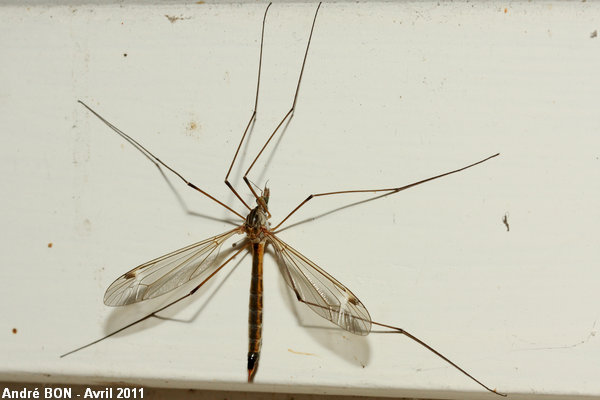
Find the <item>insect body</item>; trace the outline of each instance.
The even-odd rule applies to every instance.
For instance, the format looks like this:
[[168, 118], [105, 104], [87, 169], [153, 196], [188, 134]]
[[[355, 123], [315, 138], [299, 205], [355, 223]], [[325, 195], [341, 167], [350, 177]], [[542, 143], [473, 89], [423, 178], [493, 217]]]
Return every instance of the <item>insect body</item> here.
[[[292, 105], [290, 109], [275, 128], [243, 176], [243, 180], [256, 200], [256, 206], [252, 209], [238, 193], [228, 179], [246, 135], [256, 117], [260, 80], [265, 22], [270, 3], [263, 19], [256, 97], [253, 111], [225, 178], [225, 182], [228, 187], [248, 210], [246, 217], [201, 189], [156, 156], [134, 139], [119, 129], [83, 102], [79, 102], [115, 132], [139, 150], [159, 168], [163, 167], [168, 169], [187, 185], [228, 210], [240, 219], [240, 225], [224, 233], [193, 244], [143, 264], [122, 275], [108, 287], [103, 302], [110, 306], [122, 306], [161, 296], [191, 281], [199, 282], [191, 291], [148, 315], [102, 338], [63, 355], [67, 355], [94, 344], [155, 315], [159, 312], [192, 295], [242, 251], [250, 250], [253, 256], [249, 308], [248, 382], [253, 380], [258, 368], [262, 339], [263, 287], [263, 260], [266, 246], [270, 245], [276, 255], [284, 279], [298, 301], [305, 304], [320, 316], [349, 332], [359, 335], [369, 334], [373, 325], [386, 328], [391, 332], [402, 334], [429, 350], [490, 392], [502, 395], [486, 386], [438, 351], [404, 329], [372, 320], [365, 306], [348, 288], [309, 259], [279, 238], [277, 229], [302, 207], [314, 198], [355, 193], [374, 193], [393, 194], [424, 183], [466, 170], [497, 156], [493, 155], [469, 165], [406, 185], [388, 188], [345, 190], [311, 194], [272, 228], [269, 222], [271, 215], [268, 208], [270, 191], [266, 186], [259, 196], [246, 177], [271, 140], [283, 124], [291, 118], [293, 114], [320, 4], [315, 13]], [[229, 238], [245, 233], [246, 239], [237, 251], [223, 262], [219, 256], [221, 247]]]

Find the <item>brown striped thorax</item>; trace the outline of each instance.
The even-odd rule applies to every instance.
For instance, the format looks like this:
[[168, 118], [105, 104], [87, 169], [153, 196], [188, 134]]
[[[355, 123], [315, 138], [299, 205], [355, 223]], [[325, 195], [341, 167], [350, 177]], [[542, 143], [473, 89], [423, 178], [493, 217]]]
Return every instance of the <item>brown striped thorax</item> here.
[[270, 218], [270, 214], [268, 210], [268, 203], [270, 192], [266, 185], [260, 197], [257, 198], [257, 206], [248, 213], [243, 226], [250, 242], [257, 243], [265, 240], [264, 232], [270, 230], [270, 225], [268, 219]]

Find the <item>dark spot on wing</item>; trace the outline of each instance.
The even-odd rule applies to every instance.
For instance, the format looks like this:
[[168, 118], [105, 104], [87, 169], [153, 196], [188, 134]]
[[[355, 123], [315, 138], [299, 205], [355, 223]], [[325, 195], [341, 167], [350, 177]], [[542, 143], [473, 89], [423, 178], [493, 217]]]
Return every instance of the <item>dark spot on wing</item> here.
[[130, 271], [128, 271], [124, 276], [124, 278], [129, 279], [135, 278], [137, 274], [135, 269]]

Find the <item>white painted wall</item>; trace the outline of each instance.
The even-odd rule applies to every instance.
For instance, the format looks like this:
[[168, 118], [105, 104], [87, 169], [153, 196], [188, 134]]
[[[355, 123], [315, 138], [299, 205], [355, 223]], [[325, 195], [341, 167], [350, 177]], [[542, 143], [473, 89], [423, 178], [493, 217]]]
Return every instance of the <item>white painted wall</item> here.
[[[309, 194], [334, 190], [398, 186], [468, 164], [499, 151], [501, 156], [475, 169], [385, 198], [328, 213], [369, 197], [361, 195], [315, 200], [290, 222], [326, 215], [281, 233], [281, 237], [347, 285], [366, 304], [374, 320], [403, 327], [436, 347], [484, 382], [521, 399], [545, 394], [600, 395], [598, 326], [600, 151], [600, 120], [598, 110], [600, 39], [590, 35], [599, 28], [600, 4], [594, 2], [378, 3], [323, 4], [319, 15], [294, 118], [250, 176], [261, 187], [268, 178], [275, 222]], [[1, 226], [0, 379], [82, 383], [117, 381], [167, 387], [431, 397], [491, 397], [464, 376], [416, 344], [401, 336], [374, 334], [362, 339], [335, 329], [296, 303], [271, 258], [266, 260], [264, 346], [256, 384], [246, 385], [247, 308], [250, 258], [220, 275], [202, 295], [165, 315], [191, 322], [151, 321], [63, 360], [57, 356], [125, 324], [169, 299], [124, 309], [111, 309], [102, 305], [103, 292], [116, 277], [146, 260], [229, 229], [228, 223], [188, 214], [151, 163], [75, 102], [82, 99], [208, 192], [242, 209], [222, 182], [235, 147], [252, 110], [263, 4], [86, 5], [3, 5], [0, 9], [0, 119], [2, 174]], [[243, 161], [248, 163], [291, 103], [315, 3], [272, 5], [267, 20], [259, 116]], [[223, 220], [232, 216], [169, 176], [179, 195], [193, 212]], [[238, 168], [233, 179], [247, 199]], [[501, 222], [507, 213], [510, 233]]]

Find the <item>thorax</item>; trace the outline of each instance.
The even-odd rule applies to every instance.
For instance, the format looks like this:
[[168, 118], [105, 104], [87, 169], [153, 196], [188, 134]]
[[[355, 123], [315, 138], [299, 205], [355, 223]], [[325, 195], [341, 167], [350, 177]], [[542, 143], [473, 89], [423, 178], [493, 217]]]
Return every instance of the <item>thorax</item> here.
[[267, 215], [260, 205], [250, 211], [246, 218], [244, 225], [244, 230], [246, 233], [249, 240], [253, 243], [257, 243], [265, 240], [265, 232], [270, 230], [270, 226]]

